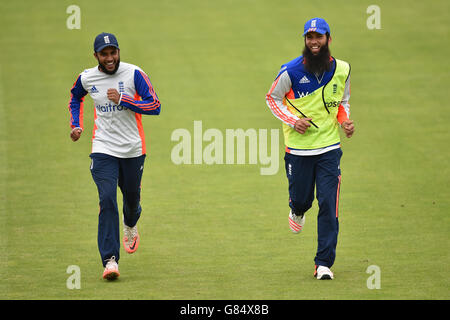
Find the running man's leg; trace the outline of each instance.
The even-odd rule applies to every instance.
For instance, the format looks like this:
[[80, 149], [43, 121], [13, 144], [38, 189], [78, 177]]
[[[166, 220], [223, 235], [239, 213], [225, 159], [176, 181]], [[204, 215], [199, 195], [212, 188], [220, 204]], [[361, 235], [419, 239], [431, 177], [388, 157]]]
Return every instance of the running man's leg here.
[[97, 186], [99, 197], [99, 205], [100, 207], [98, 229], [98, 246], [103, 265], [106, 266], [106, 260], [114, 256], [117, 263], [119, 259], [120, 245], [119, 220], [117, 204], [117, 184], [119, 172], [119, 164], [117, 158], [105, 154], [97, 153], [90, 154], [92, 160], [91, 165], [91, 174]]
[[334, 264], [336, 253], [337, 242], [339, 229], [338, 212], [339, 195], [341, 178], [340, 163], [340, 159], [342, 155], [341, 149], [335, 149], [321, 155], [316, 168], [317, 169], [316, 176], [317, 197], [319, 206], [318, 221], [317, 227], [318, 229], [318, 245], [315, 260], [315, 264], [325, 266], [329, 268]]
[[317, 156], [299, 156], [286, 153], [285, 156], [285, 163], [286, 173], [289, 183], [289, 205], [295, 215], [302, 215], [311, 208], [314, 198], [315, 176], [315, 163]]
[[124, 223], [130, 227], [134, 227], [139, 220], [142, 209], [140, 203], [141, 181], [144, 167], [145, 155], [134, 158], [120, 159], [119, 186], [123, 195], [123, 207]]

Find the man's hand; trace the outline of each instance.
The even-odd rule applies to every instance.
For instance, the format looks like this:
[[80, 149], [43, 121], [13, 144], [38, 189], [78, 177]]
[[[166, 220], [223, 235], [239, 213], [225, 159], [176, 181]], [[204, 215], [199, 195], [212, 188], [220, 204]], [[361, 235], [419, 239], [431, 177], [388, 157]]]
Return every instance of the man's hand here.
[[112, 101], [116, 104], [118, 104], [119, 103], [120, 95], [118, 91], [115, 89], [111, 88], [107, 90], [107, 95], [108, 99]]
[[80, 138], [82, 131], [82, 129], [80, 128], [74, 128], [71, 132], [70, 136], [73, 141], [75, 142], [76, 141]]
[[307, 131], [306, 130], [312, 125], [308, 122], [313, 119], [310, 118], [302, 118], [298, 120], [297, 120], [294, 126], [294, 129], [301, 134], [303, 134]]
[[354, 131], [354, 127], [353, 120], [346, 120], [342, 122], [341, 126], [343, 129], [347, 137], [348, 138], [349, 138], [353, 135]]

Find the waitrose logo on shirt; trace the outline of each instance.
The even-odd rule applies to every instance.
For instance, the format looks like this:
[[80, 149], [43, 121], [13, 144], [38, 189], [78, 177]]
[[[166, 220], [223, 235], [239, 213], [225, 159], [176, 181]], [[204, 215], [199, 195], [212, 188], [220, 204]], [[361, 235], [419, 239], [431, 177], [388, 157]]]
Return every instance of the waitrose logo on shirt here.
[[119, 105], [108, 103], [109, 104], [101, 105], [97, 105], [95, 108], [100, 112], [113, 112], [126, 110], [129, 109], [120, 105]]

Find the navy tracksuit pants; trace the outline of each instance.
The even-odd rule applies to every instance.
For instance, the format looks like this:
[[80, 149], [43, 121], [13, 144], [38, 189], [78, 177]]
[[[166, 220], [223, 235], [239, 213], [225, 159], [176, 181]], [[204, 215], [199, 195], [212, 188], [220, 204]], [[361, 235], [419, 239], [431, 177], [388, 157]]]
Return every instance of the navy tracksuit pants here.
[[340, 161], [342, 154], [341, 148], [338, 148], [319, 155], [309, 156], [301, 156], [285, 153], [285, 162], [286, 172], [289, 183], [289, 204], [294, 214], [301, 215], [311, 208], [314, 198], [314, 189], [316, 188], [319, 211], [317, 221], [318, 243], [317, 252], [314, 260], [316, 265], [331, 267], [335, 259], [338, 234], [339, 228], [338, 215], [339, 193], [341, 177], [340, 166]]
[[100, 210], [99, 214], [98, 233], [98, 246], [103, 265], [107, 265], [105, 260], [115, 256], [117, 262], [121, 256], [119, 255], [120, 243], [119, 215], [117, 201], [117, 187], [118, 185], [123, 195], [123, 212], [124, 222], [127, 226], [132, 227], [136, 224], [139, 219], [141, 212], [140, 199], [141, 181], [145, 159], [145, 155], [133, 158], [119, 158], [105, 154], [99, 153], [92, 153], [90, 156], [92, 160], [91, 165], [91, 173], [98, 189]]

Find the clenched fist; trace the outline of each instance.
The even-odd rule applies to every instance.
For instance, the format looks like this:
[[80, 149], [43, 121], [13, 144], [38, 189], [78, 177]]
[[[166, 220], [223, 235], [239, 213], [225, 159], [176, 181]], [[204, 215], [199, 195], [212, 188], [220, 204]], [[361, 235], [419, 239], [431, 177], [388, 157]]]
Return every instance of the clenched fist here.
[[301, 134], [303, 134], [307, 131], [306, 130], [312, 125], [308, 122], [312, 120], [311, 118], [302, 118], [298, 120], [297, 120], [294, 126], [294, 129]]
[[74, 142], [78, 140], [80, 138], [82, 131], [82, 129], [80, 128], [76, 128], [72, 129], [70, 136], [71, 138]]
[[108, 99], [112, 101], [116, 104], [118, 104], [120, 99], [120, 95], [118, 91], [115, 89], [111, 88], [107, 90], [107, 95]]
[[349, 138], [353, 135], [354, 131], [354, 127], [353, 120], [346, 120], [342, 122], [341, 127], [343, 128], [344, 132], [345, 133], [347, 138]]

